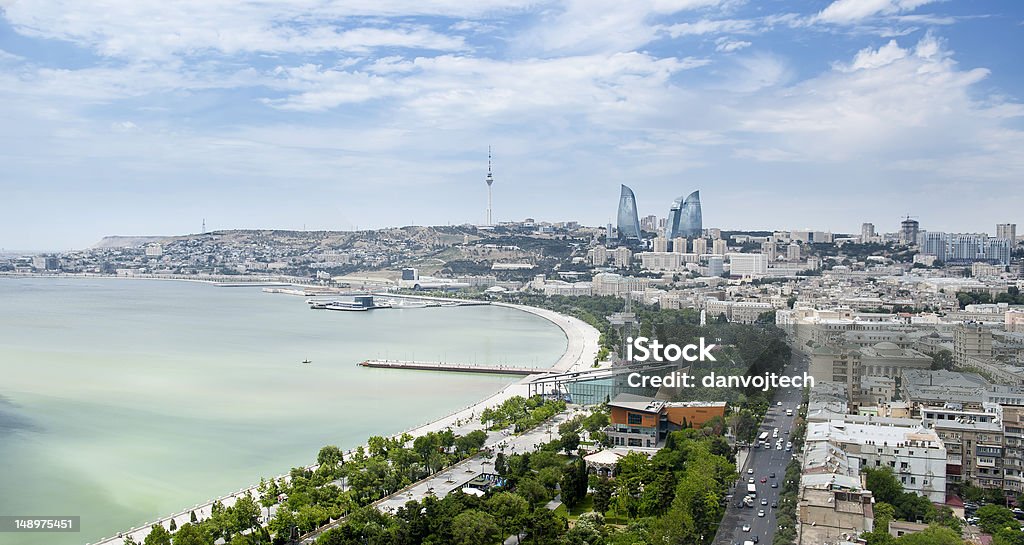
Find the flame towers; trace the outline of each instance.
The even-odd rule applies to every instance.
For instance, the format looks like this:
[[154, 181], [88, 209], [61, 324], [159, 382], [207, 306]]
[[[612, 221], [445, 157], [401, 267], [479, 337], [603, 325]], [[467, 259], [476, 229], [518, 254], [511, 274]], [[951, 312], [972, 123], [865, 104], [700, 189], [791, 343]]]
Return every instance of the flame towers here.
[[697, 237], [702, 234], [702, 218], [700, 198], [698, 189], [684, 198], [680, 197], [674, 200], [670, 210], [666, 227], [667, 238], [672, 239], [679, 237], [690, 238]]
[[618, 208], [617, 221], [618, 237], [623, 240], [640, 240], [641, 236], [637, 207], [634, 193], [628, 186], [621, 185], [620, 199]]

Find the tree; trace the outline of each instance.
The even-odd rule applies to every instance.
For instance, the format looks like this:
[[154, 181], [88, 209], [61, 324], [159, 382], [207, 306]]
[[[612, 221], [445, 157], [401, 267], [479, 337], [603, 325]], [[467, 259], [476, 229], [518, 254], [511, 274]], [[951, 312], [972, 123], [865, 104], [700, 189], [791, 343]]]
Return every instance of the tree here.
[[996, 505], [985, 505], [978, 509], [977, 514], [979, 521], [978, 526], [982, 528], [985, 532], [994, 535], [1001, 529], [1008, 527], [1016, 529], [1020, 526], [1014, 516], [1012, 511], [1004, 507]]
[[1024, 532], [1019, 531], [1011, 528], [1003, 528], [994, 535], [992, 545], [1024, 545]]
[[596, 512], [603, 514], [607, 512], [610, 506], [613, 488], [612, 483], [606, 478], [601, 478], [595, 483], [593, 497], [594, 508]]
[[251, 495], [247, 494], [237, 500], [231, 511], [233, 533], [238, 533], [247, 530], [254, 530], [259, 527], [259, 523], [260, 509], [254, 500]]
[[498, 492], [487, 501], [487, 511], [493, 515], [501, 530], [502, 537], [513, 533], [518, 535], [522, 526], [524, 517], [530, 511], [530, 505], [522, 496], [509, 492]]
[[911, 534], [907, 534], [895, 540], [895, 545], [963, 545], [963, 540], [959, 535], [948, 528], [940, 526], [931, 526], [921, 532]]
[[578, 434], [574, 432], [563, 435], [561, 438], [561, 448], [568, 454], [572, 454], [573, 451], [577, 449], [580, 443], [580, 438]]
[[885, 502], [894, 505], [899, 497], [903, 492], [902, 486], [889, 468], [877, 468], [879, 469], [868, 468], [866, 471], [866, 483], [869, 490], [871, 490], [877, 501]]
[[160, 524], [154, 524], [145, 539], [142, 545], [171, 545], [172, 541], [171, 533]]
[[170, 521], [169, 526], [169, 532], [173, 532], [177, 530], [177, 526], [176, 522], [174, 518], [173, 517]]
[[173, 545], [212, 545], [214, 540], [207, 534], [200, 525], [188, 523], [182, 526], [173, 536]]
[[935, 352], [932, 356], [931, 370], [953, 370], [953, 358], [951, 352], [948, 350], [942, 349]]
[[452, 533], [455, 539], [455, 543], [459, 545], [492, 545], [499, 542], [500, 529], [494, 517], [478, 510], [470, 509], [459, 514], [452, 521]]
[[321, 448], [317, 456], [317, 462], [319, 465], [326, 466], [333, 468], [343, 463], [343, 454], [340, 448], [333, 445], [329, 445]]

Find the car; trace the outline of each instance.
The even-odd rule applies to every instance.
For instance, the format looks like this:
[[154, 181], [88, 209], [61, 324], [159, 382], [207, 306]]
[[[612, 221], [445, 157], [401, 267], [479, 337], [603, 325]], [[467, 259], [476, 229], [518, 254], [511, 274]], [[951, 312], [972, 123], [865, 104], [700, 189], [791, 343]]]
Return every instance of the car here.
[[778, 483], [777, 481], [773, 481], [771, 484], [771, 488], [778, 488]]
[[788, 445], [786, 449], [786, 451], [791, 451], [792, 449], [792, 445]]
[[759, 543], [759, 536], [755, 535], [752, 536], [752, 541], [755, 543]]
[[776, 501], [772, 501], [771, 506], [773, 508], [777, 508], [778, 506], [778, 502]]
[[745, 532], [750, 532], [751, 527], [750, 526], [749, 524], [744, 524], [742, 527], [742, 531]]
[[765, 516], [765, 512], [763, 509], [759, 509], [758, 512], [758, 517], [763, 517]]
[[753, 474], [754, 472], [753, 468], [748, 468], [747, 473], [749, 474]]
[[775, 472], [771, 472], [768, 477], [773, 479], [776, 478], [776, 474]]
[[777, 443], [776, 450], [783, 450], [783, 448], [782, 444], [778, 444]]
[[766, 498], [762, 498], [760, 503], [762, 504], [760, 505], [768, 505], [768, 499]]
[[748, 480], [748, 484], [754, 484], [754, 481], [755, 483], [754, 477], [749, 477]]
[[763, 477], [762, 477], [760, 481], [762, 484], [767, 482], [767, 478]]
[[778, 401], [777, 404], [777, 406], [782, 406], [782, 402], [780, 401]]

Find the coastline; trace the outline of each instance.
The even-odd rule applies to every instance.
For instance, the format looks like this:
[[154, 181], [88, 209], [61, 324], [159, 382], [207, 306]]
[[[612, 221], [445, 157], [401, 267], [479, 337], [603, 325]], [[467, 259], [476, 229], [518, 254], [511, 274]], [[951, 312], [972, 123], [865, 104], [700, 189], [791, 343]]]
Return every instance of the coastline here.
[[[516, 309], [545, 319], [558, 327], [566, 338], [566, 349], [551, 368], [538, 369], [538, 374], [551, 371], [565, 372], [570, 370], [587, 368], [593, 363], [598, 351], [599, 332], [581, 320], [544, 309], [507, 303], [492, 302], [491, 305]], [[471, 421], [486, 408], [495, 406], [514, 396], [527, 395], [528, 389], [524, 383], [532, 377], [525, 377], [474, 403], [455, 410], [445, 416], [396, 433], [392, 437], [408, 433], [414, 437], [449, 428], [458, 428], [457, 423]], [[123, 545], [126, 537], [130, 536], [140, 544], [155, 523], [168, 528], [172, 518], [178, 528], [190, 521], [190, 516], [193, 511], [201, 520], [210, 517], [212, 505], [219, 500], [225, 506], [232, 506], [236, 500], [248, 493], [258, 500], [259, 494], [254, 485], [194, 506], [169, 516], [123, 531], [118, 535], [92, 542], [91, 545]], [[191, 278], [137, 278], [133, 279], [160, 280], [175, 280], [206, 283], [216, 285], [216, 281]], [[132, 278], [98, 275], [87, 278]], [[54, 278], [82, 277], [81, 275], [47, 276]], [[316, 464], [303, 466], [315, 470]], [[351, 455], [353, 448], [345, 452], [346, 456]], [[275, 477], [288, 479], [288, 474]]]

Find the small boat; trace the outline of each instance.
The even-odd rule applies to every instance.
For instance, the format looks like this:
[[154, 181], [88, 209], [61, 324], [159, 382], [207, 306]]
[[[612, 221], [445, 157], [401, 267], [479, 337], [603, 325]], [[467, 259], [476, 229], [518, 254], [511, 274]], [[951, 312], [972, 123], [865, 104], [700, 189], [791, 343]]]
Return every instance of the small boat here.
[[311, 363], [311, 360], [306, 359], [302, 361], [303, 364], [307, 364]]

